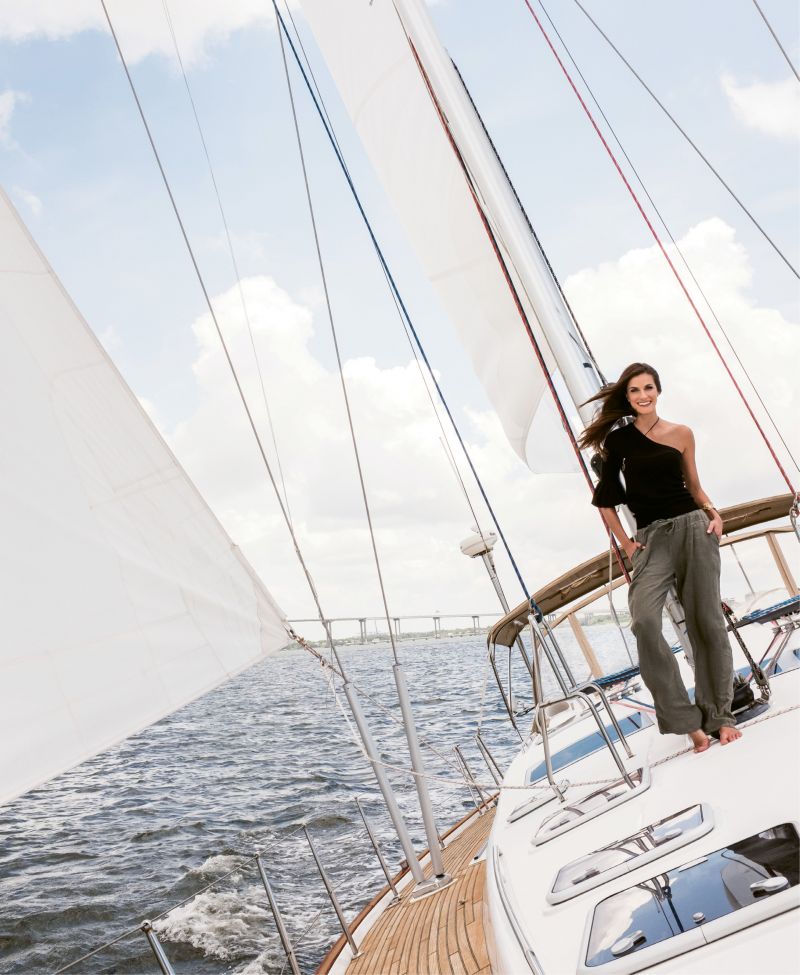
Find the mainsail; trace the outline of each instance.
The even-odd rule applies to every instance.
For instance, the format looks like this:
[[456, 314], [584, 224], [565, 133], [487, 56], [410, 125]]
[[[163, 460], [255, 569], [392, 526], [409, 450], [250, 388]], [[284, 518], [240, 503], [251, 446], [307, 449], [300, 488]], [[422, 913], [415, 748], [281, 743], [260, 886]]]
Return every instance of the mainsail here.
[[213, 515], [70, 300], [5, 195], [0, 190], [0, 453], [4, 461], [0, 489], [3, 559], [0, 659], [0, 802], [8, 800], [154, 722], [288, 642], [283, 613]]
[[[546, 383], [462, 171], [417, 66], [392, 2], [302, 0], [302, 7], [356, 129], [426, 273], [436, 289], [514, 450], [525, 460], [529, 432]], [[535, 330], [549, 370], [554, 369], [554, 359], [525, 289], [518, 288], [527, 316]]]

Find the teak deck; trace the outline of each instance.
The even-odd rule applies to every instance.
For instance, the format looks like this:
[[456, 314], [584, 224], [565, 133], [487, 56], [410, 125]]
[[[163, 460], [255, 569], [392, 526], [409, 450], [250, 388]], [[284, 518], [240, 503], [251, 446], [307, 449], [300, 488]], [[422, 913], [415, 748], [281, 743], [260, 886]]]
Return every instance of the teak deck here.
[[[420, 900], [411, 901], [412, 890], [405, 890], [396, 905], [386, 909], [361, 941], [357, 927], [353, 934], [361, 954], [350, 962], [345, 975], [490, 975], [490, 968], [483, 928], [483, 899], [486, 865], [484, 859], [474, 863], [473, 858], [486, 842], [494, 817], [494, 807], [490, 807], [472, 821], [442, 852], [446, 872], [455, 879], [448, 888]], [[335, 945], [326, 962], [330, 965], [337, 949]], [[329, 970], [324, 961], [318, 972]]]

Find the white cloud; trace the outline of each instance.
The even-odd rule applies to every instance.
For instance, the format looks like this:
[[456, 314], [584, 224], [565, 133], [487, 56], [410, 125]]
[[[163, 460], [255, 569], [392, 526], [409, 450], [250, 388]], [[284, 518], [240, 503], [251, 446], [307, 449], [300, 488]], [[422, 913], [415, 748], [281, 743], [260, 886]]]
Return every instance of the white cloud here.
[[721, 77], [721, 85], [735, 114], [745, 125], [775, 137], [788, 140], [800, 140], [800, 86], [793, 77], [775, 83], [757, 82], [747, 85], [741, 85], [731, 76], [726, 74]]
[[13, 192], [15, 196], [19, 199], [27, 206], [34, 217], [38, 217], [41, 213], [43, 208], [42, 201], [37, 195], [32, 192], [20, 187], [14, 187]]
[[12, 118], [17, 105], [29, 101], [30, 96], [24, 92], [8, 89], [0, 92], [0, 145], [12, 148], [17, 145], [11, 136], [10, 127]]
[[[457, 548], [472, 522], [441, 445], [440, 435], [414, 363], [381, 369], [371, 357], [347, 361], [346, 372], [392, 612], [400, 614], [492, 610], [496, 602], [481, 564], [464, 559]], [[313, 315], [267, 277], [243, 282], [284, 466], [293, 519], [329, 615], [376, 614], [379, 597], [336, 373], [312, 353]], [[707, 492], [722, 505], [784, 490], [775, 470], [656, 248], [647, 248], [572, 276], [565, 284], [588, 337], [610, 376], [637, 358], [652, 362], [661, 372], [664, 385], [662, 416], [692, 425], [698, 442], [698, 467]], [[168, 436], [172, 446], [233, 537], [292, 616], [312, 615], [311, 604], [236, 396], [208, 314], [194, 323], [198, 346], [194, 369], [198, 387], [198, 408]], [[605, 534], [579, 474], [533, 475], [522, 466], [506, 442], [494, 413], [472, 413], [463, 432], [529, 585], [533, 589], [605, 547]], [[680, 242], [770, 406], [781, 420], [800, 413], [792, 371], [800, 356], [800, 331], [774, 310], [756, 307], [746, 294], [752, 274], [748, 256], [727, 224], [715, 218], [695, 226]], [[269, 454], [273, 453], [237, 290], [233, 288], [214, 301]], [[497, 558], [512, 603], [521, 595], [503, 554]], [[563, 436], [553, 422], [551, 437]]]
[[[664, 389], [660, 412], [669, 419], [690, 424], [697, 437], [699, 471], [707, 491], [718, 504], [729, 504], [749, 497], [786, 490], [767, 451], [693, 312], [656, 247], [628, 252], [620, 260], [578, 273], [565, 286], [590, 341], [603, 359], [609, 374], [615, 375], [631, 361], [647, 361], [660, 371]], [[734, 230], [714, 217], [695, 226], [679, 242], [741, 358], [796, 453], [799, 446], [797, 424], [791, 419], [800, 414], [800, 395], [793, 377], [794, 363], [800, 360], [800, 328], [775, 310], [756, 306], [747, 294], [753, 273], [747, 252], [736, 240]], [[773, 443], [778, 441], [699, 294], [691, 288], [694, 300]], [[673, 249], [671, 258], [680, 266]]]
[[[223, 42], [235, 31], [255, 25], [270, 23], [273, 19], [271, 4], [262, 0], [226, 0], [225, 4], [216, 0], [169, 0], [169, 9], [184, 61], [188, 64], [202, 60], [214, 44]], [[42, 37], [52, 40], [66, 38], [86, 30], [107, 30], [99, 0], [71, 0], [64, 2], [49, 0], [5, 0], [0, 6], [0, 36], [13, 41], [21, 41]], [[164, 54], [172, 59], [174, 51], [161, 0], [138, 0], [134, 3], [117, 0], [106, 0], [109, 12], [127, 58], [133, 63], [151, 54]]]

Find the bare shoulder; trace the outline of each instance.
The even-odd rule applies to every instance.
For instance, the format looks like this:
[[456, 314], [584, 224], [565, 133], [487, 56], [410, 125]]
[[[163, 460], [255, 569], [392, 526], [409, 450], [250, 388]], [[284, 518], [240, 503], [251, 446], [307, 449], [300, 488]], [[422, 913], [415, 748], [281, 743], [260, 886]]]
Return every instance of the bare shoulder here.
[[672, 439], [679, 441], [687, 445], [691, 444], [694, 440], [694, 436], [691, 429], [688, 425], [664, 421], [664, 433]]
[[669, 445], [674, 447], [684, 453], [688, 450], [692, 451], [694, 447], [694, 437], [691, 429], [688, 425], [662, 420], [663, 426], [659, 439]]

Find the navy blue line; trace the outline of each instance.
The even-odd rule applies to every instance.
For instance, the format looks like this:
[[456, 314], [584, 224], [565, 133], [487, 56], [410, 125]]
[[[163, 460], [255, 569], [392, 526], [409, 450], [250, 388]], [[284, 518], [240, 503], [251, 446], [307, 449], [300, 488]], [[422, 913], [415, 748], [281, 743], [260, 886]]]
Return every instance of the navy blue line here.
[[468, 464], [526, 598], [535, 612], [541, 616], [541, 610], [531, 596], [486, 492], [442, 390], [438, 382], [406, 306], [367, 216], [338, 145], [308, 78], [275, 0], [273, 4], [279, 25], [288, 43], [304, 81], [365, 225], [381, 265], [424, 362], [461, 447]]

